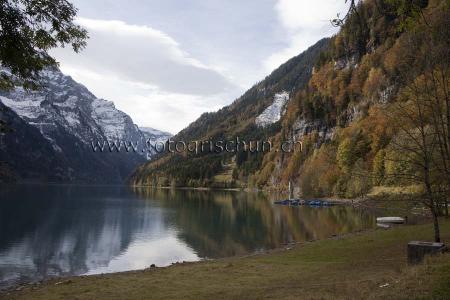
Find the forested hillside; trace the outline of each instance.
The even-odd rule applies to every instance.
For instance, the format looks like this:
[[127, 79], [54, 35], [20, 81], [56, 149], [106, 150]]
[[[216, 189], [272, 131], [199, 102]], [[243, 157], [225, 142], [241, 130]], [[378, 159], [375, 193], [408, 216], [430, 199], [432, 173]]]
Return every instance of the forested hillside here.
[[[301, 55], [288, 61], [263, 81], [256, 85], [231, 105], [215, 113], [205, 114], [175, 137], [187, 141], [197, 139], [228, 139], [235, 136], [251, 139], [270, 139], [276, 146], [287, 140], [303, 142], [302, 151], [287, 153], [274, 151], [262, 153], [239, 152], [235, 154], [209, 153], [198, 156], [187, 154], [165, 154], [138, 169], [132, 178], [132, 183], [148, 185], [250, 187], [285, 189], [290, 179], [303, 196], [325, 196], [358, 197], [378, 186], [421, 186], [425, 175], [442, 196], [448, 188], [450, 175], [449, 95], [450, 3], [446, 0], [414, 1], [392, 0], [362, 0], [344, 21], [338, 34], [329, 40], [321, 41]], [[280, 121], [266, 127], [255, 126], [255, 118], [270, 105], [270, 98], [282, 91], [288, 91], [290, 96]]]
[[[173, 141], [205, 141], [232, 140], [238, 137], [242, 140], [261, 140], [268, 139], [280, 130], [280, 122], [263, 127], [256, 125], [255, 118], [263, 112], [272, 102], [276, 94], [286, 92], [293, 95], [299, 90], [305, 87], [311, 77], [313, 67], [320, 55], [329, 46], [329, 39], [323, 39], [301, 54], [291, 59], [282, 65], [263, 80], [255, 85], [230, 105], [212, 113], [205, 113], [197, 120], [173, 137]], [[132, 177], [132, 182], [139, 184], [185, 186], [215, 186], [226, 187], [247, 185], [247, 177], [257, 171], [261, 166], [263, 153], [254, 153], [250, 155], [244, 151], [235, 154], [223, 152], [219, 153], [164, 153], [158, 158], [139, 168]], [[220, 179], [220, 174], [227, 174]]]
[[[304, 196], [324, 196], [357, 197], [365, 194], [375, 186], [412, 185], [423, 182], [421, 167], [424, 163], [422, 154], [426, 149], [431, 171], [433, 155], [435, 166], [448, 165], [448, 153], [441, 155], [435, 152], [441, 147], [443, 152], [448, 150], [449, 42], [449, 1], [364, 1], [348, 19], [339, 34], [332, 39], [329, 50], [323, 52], [308, 86], [297, 94], [289, 104], [288, 112], [282, 122], [282, 128], [276, 139], [291, 137], [303, 140], [303, 151], [282, 158], [274, 153], [266, 154], [261, 172], [255, 173], [256, 183], [271, 186], [282, 185], [289, 179], [295, 179]], [[445, 175], [447, 171], [437, 169], [433, 176]], [[333, 132], [331, 140], [326, 139], [326, 130]], [[263, 173], [268, 166], [273, 170], [269, 176]], [[446, 186], [445, 182], [434, 181], [439, 186]], [[302, 130], [305, 126], [314, 129], [308, 131]], [[440, 146], [437, 140], [438, 136], [442, 138]], [[281, 161], [273, 167], [273, 161]]]

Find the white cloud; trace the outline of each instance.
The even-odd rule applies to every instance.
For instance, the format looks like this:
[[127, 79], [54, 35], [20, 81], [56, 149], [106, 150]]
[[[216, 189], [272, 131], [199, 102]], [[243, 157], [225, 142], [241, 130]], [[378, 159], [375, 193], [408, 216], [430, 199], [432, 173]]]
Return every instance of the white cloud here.
[[77, 66], [65, 64], [60, 69], [66, 74], [70, 74], [75, 80], [84, 84], [97, 96], [113, 101], [116, 107], [131, 116], [134, 122], [140, 126], [151, 127], [173, 133], [176, 133], [185, 127], [191, 122], [198, 118], [203, 112], [210, 111], [214, 111], [227, 104], [228, 101], [236, 96], [230, 93], [224, 93], [208, 96], [166, 92], [161, 90], [157, 86], [124, 80], [114, 74], [102, 72], [102, 74], [81, 69]]
[[[185, 52], [180, 49], [180, 45], [172, 38], [163, 32], [147, 26], [141, 26], [129, 24], [119, 20], [100, 20], [84, 18], [77, 18], [77, 23], [87, 29], [95, 35], [99, 34], [114, 35], [118, 38], [124, 39], [133, 38], [144, 39], [143, 43], [147, 42], [151, 43], [154, 48], [160, 47], [166, 49], [166, 53], [173, 61], [188, 65], [206, 69], [210, 69], [208, 67], [191, 57]], [[142, 44], [137, 46], [147, 46]]]
[[286, 47], [270, 56], [264, 61], [264, 65], [267, 71], [271, 71], [292, 57], [297, 55], [322, 38], [336, 33], [338, 29], [331, 25], [330, 20], [336, 17], [338, 13], [343, 14], [348, 6], [344, 0], [278, 0], [275, 6], [275, 10], [278, 16], [279, 21], [286, 31], [289, 38], [286, 42]]
[[74, 65], [99, 73], [113, 73], [125, 80], [134, 81], [155, 85], [168, 92], [209, 95], [225, 91], [233, 87], [232, 83], [214, 68], [206, 66], [183, 51], [178, 43], [165, 33], [147, 26], [131, 25], [121, 21], [113, 20], [99, 20], [80, 18], [76, 21], [88, 30], [90, 37], [87, 47], [78, 55], [67, 49], [57, 49], [53, 52], [63, 64], [69, 62]]
[[220, 73], [219, 69], [205, 65], [182, 50], [181, 45], [165, 33], [147, 26], [131, 25], [121, 21], [113, 20], [99, 20], [80, 18], [76, 21], [88, 30], [90, 37], [87, 47], [80, 54], [75, 54], [69, 49], [55, 49], [53, 53], [61, 63], [61, 70], [86, 86], [98, 97], [114, 101], [116, 107], [129, 114], [138, 125], [152, 127], [176, 133], [198, 117], [202, 112], [216, 110], [228, 102], [234, 95], [236, 88], [230, 80]]

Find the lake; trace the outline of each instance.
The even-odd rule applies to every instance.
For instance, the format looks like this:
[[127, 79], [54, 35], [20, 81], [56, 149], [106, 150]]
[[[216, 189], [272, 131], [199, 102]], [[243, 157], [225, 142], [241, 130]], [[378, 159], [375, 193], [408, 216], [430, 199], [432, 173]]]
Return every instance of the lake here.
[[34, 281], [56, 276], [96, 274], [141, 269], [151, 265], [164, 266], [177, 262], [216, 258], [260, 252], [279, 247], [294, 241], [299, 242], [326, 238], [335, 234], [346, 233], [375, 227], [374, 215], [348, 206], [318, 207], [290, 207], [273, 205], [270, 196], [262, 193], [251, 193], [228, 191], [206, 191], [133, 188], [120, 186], [18, 185], [0, 186], [0, 288], [23, 282]]

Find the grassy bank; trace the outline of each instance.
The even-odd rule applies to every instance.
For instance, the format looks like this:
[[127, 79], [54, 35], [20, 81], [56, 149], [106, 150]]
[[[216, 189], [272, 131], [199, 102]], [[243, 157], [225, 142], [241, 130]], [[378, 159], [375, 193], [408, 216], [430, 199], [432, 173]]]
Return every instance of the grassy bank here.
[[[311, 298], [356, 299], [379, 298], [406, 299], [423, 298], [450, 299], [450, 253], [428, 260], [425, 264], [409, 268], [406, 263], [406, 243], [411, 240], [429, 240], [432, 236], [432, 225], [405, 226], [387, 230], [378, 230], [337, 238], [298, 245], [288, 250], [279, 250], [267, 254], [195, 263], [178, 264], [167, 268], [153, 268], [142, 271], [54, 280], [35, 287], [29, 286], [9, 294], [0, 295], [3, 299], [147, 299], [170, 298], [201, 299], [234, 299], [284, 298], [288, 299]], [[442, 220], [442, 235], [445, 242], [450, 244], [450, 220]]]

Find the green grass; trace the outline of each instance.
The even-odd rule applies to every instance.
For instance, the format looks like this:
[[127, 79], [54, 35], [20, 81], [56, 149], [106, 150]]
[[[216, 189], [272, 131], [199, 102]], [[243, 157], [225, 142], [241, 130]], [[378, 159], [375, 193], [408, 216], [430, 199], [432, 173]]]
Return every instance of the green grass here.
[[[389, 230], [378, 230], [332, 239], [297, 245], [293, 249], [274, 251], [268, 254], [230, 258], [204, 262], [180, 264], [165, 268], [150, 269], [142, 271], [54, 280], [36, 287], [27, 286], [20, 291], [1, 295], [4, 299], [168, 299], [259, 299], [263, 298], [284, 299], [450, 299], [450, 254], [440, 255], [427, 260], [424, 264], [412, 267], [406, 264], [406, 243], [411, 240], [429, 240], [432, 236], [432, 225], [404, 226]], [[450, 243], [450, 220], [442, 220], [442, 237], [445, 242]]]
[[415, 195], [423, 193], [423, 188], [419, 185], [412, 185], [408, 186], [374, 186], [368, 195], [370, 197], [381, 197], [387, 195], [397, 196], [404, 195]]

